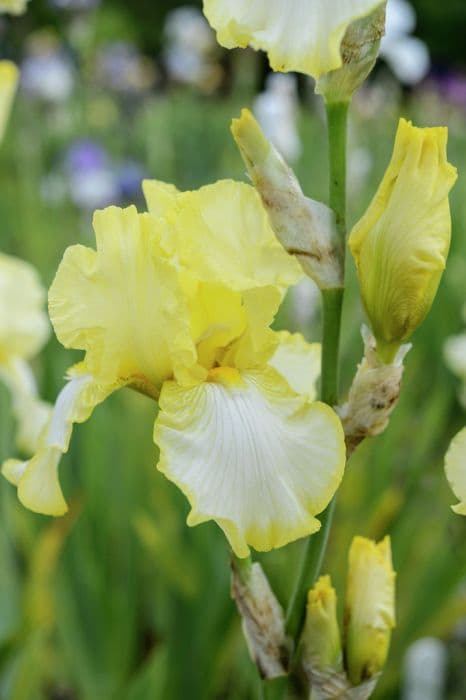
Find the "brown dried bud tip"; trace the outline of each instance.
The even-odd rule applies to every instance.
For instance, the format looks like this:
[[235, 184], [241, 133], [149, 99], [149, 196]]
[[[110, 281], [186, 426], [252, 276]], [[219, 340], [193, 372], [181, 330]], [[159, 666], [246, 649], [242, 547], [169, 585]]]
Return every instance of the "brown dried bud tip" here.
[[404, 371], [403, 360], [410, 348], [410, 344], [402, 345], [392, 363], [384, 364], [376, 353], [376, 340], [364, 326], [362, 332], [365, 345], [365, 351], [363, 360], [359, 365], [350, 390], [348, 400], [343, 406], [336, 408], [344, 428], [348, 453], [351, 454], [362, 441], [367, 437], [378, 435], [384, 431], [388, 424], [389, 418], [399, 399], [402, 376]]
[[371, 696], [379, 680], [380, 674], [357, 686], [352, 686], [344, 672], [337, 673], [331, 670], [321, 672], [314, 669], [312, 675], [312, 700], [368, 700]]
[[283, 609], [274, 594], [260, 564], [256, 563], [240, 569], [236, 560], [232, 561], [232, 597], [235, 601], [242, 619], [244, 635], [246, 639], [250, 655], [257, 667], [262, 678], [271, 679], [286, 675], [290, 648], [285, 631], [285, 623]]

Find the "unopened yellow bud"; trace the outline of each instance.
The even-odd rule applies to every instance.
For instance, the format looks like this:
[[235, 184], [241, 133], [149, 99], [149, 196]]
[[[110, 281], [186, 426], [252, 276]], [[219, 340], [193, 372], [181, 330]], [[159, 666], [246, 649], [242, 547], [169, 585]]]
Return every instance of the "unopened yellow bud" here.
[[304, 668], [309, 671], [311, 676], [317, 671], [330, 671], [343, 672], [341, 642], [336, 610], [337, 602], [336, 592], [332, 586], [330, 576], [322, 576], [308, 593], [308, 597], [305, 626], [302, 637], [302, 655]]
[[457, 177], [456, 170], [447, 160], [447, 128], [416, 128], [402, 118], [399, 124], [392, 159], [378, 190], [367, 211], [350, 233], [349, 243], [356, 265], [362, 298], [377, 344], [378, 355], [386, 362], [392, 362], [400, 345], [408, 339], [430, 310], [445, 266], [450, 243], [451, 223], [448, 195]]
[[261, 198], [276, 236], [288, 253], [296, 256], [306, 274], [312, 278], [321, 289], [339, 288], [343, 285], [343, 259], [341, 247], [336, 230], [334, 214], [328, 207], [305, 196], [294, 173], [275, 148], [267, 139], [251, 113], [246, 109], [241, 112], [241, 117], [232, 121], [232, 132], [247, 168], [250, 177]]
[[377, 675], [383, 668], [387, 657], [392, 630], [395, 625], [395, 575], [392, 564], [390, 540], [387, 536], [379, 544], [362, 537], [355, 537], [350, 548], [346, 606], [346, 661], [349, 680], [355, 686]]

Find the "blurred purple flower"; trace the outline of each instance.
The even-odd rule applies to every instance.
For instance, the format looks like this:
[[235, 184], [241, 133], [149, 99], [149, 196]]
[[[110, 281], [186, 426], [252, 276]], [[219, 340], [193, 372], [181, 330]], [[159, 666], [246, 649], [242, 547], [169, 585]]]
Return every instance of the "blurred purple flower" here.
[[109, 161], [108, 154], [101, 145], [94, 141], [86, 139], [76, 141], [68, 150], [65, 161], [66, 168], [69, 174], [74, 174], [77, 172], [86, 172], [97, 169], [108, 167]]
[[142, 197], [142, 180], [147, 177], [147, 173], [142, 165], [135, 161], [129, 160], [122, 163], [117, 170], [117, 177], [121, 199], [125, 201], [133, 201]]
[[84, 210], [90, 211], [113, 204], [118, 204], [121, 200], [120, 189], [116, 172], [106, 151], [99, 143], [90, 140], [84, 139], [76, 142], [70, 147], [65, 157], [65, 169], [68, 177], [69, 195], [75, 205]]
[[435, 76], [435, 80], [439, 91], [443, 98], [455, 105], [461, 107], [466, 108], [466, 75], [462, 73], [449, 71]]

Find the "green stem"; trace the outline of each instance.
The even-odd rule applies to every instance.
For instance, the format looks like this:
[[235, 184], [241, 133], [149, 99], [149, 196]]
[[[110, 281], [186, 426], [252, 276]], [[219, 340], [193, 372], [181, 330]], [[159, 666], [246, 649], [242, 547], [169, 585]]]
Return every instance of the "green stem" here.
[[[335, 507], [335, 498], [320, 517], [321, 523], [320, 531], [308, 539], [305, 545], [299, 572], [287, 612], [287, 632], [294, 639], [296, 648], [300, 638], [305, 612], [305, 606], [308, 589], [313, 585], [319, 575], [327, 545]], [[343, 259], [344, 254], [346, 231], [346, 142], [348, 103], [328, 104], [327, 110], [329, 145], [329, 203], [335, 213], [337, 227], [341, 242]], [[340, 333], [343, 289], [323, 290], [322, 299], [323, 305], [322, 373], [321, 384], [321, 400], [333, 407], [338, 401], [338, 380]]]
[[347, 139], [347, 123], [349, 103], [335, 103], [326, 105], [328, 128], [329, 150], [329, 203], [336, 216], [337, 228], [341, 238], [343, 253], [346, 234], [346, 161]]

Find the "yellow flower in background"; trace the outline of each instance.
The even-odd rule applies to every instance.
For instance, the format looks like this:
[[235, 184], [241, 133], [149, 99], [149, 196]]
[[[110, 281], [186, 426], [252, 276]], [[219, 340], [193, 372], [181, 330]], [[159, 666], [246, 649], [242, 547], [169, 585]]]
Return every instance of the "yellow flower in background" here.
[[388, 653], [392, 630], [395, 625], [395, 575], [392, 562], [390, 539], [386, 537], [378, 543], [362, 537], [355, 537], [350, 548], [345, 618], [346, 630], [346, 638], [345, 642], [347, 671], [349, 679], [353, 685], [357, 685], [379, 673], [383, 669]]
[[28, 362], [41, 350], [49, 335], [49, 324], [44, 310], [45, 292], [42, 287], [38, 275], [32, 266], [22, 260], [0, 253], [0, 379], [8, 388], [12, 397], [12, 408], [18, 423], [17, 444], [22, 451], [32, 453], [36, 448], [38, 437], [48, 418], [49, 406], [39, 400], [34, 376]]
[[0, 142], [3, 140], [17, 87], [19, 76], [19, 72], [15, 64], [9, 61], [0, 61]]
[[317, 79], [323, 75], [342, 66], [340, 46], [346, 31], [353, 22], [367, 15], [384, 3], [378, 0], [305, 0], [204, 0], [204, 12], [210, 24], [216, 32], [219, 43], [227, 48], [251, 46], [266, 51], [273, 70], [283, 72], [296, 71], [310, 75]]
[[[60, 455], [68, 450], [73, 423], [86, 421], [95, 406], [120, 387], [129, 386], [159, 400], [160, 408], [153, 435], [160, 448], [159, 469], [185, 493], [192, 507], [188, 522], [192, 525], [212, 519], [221, 526], [238, 556], [247, 556], [250, 546], [266, 551], [318, 530], [321, 523], [314, 517], [326, 507], [341, 481], [345, 460], [343, 432], [339, 419], [329, 407], [313, 401], [320, 357], [316, 347], [307, 345], [301, 336], [275, 333], [269, 327], [288, 287], [301, 279], [301, 268], [276, 240], [256, 191], [251, 186], [223, 180], [194, 192], [178, 192], [173, 186], [151, 181], [144, 184], [149, 213], [139, 214], [133, 206], [124, 210], [112, 207], [95, 214], [96, 250], [77, 245], [67, 249], [49, 293], [49, 311], [57, 336], [65, 346], [86, 351], [84, 361], [70, 370], [68, 384], [62, 389], [35, 456], [29, 461], [8, 460], [2, 471], [18, 488], [19, 499], [32, 510], [58, 516], [67, 510], [57, 474]], [[296, 363], [306, 366], [305, 354], [310, 358], [300, 386]]]
[[453, 438], [445, 458], [445, 469], [447, 478], [453, 492], [460, 502], [452, 508], [455, 513], [462, 515], [466, 515], [466, 426]]
[[26, 9], [27, 4], [29, 0], [0, 0], [0, 13], [7, 13], [15, 15], [19, 15], [24, 13]]
[[349, 243], [356, 265], [362, 298], [377, 344], [377, 353], [386, 362], [391, 362], [401, 344], [407, 340], [423, 320], [431, 307], [445, 266], [450, 244], [451, 222], [448, 195], [457, 177], [456, 170], [447, 160], [447, 128], [417, 128], [402, 118], [399, 124], [392, 159], [376, 194], [367, 211], [350, 233]]

